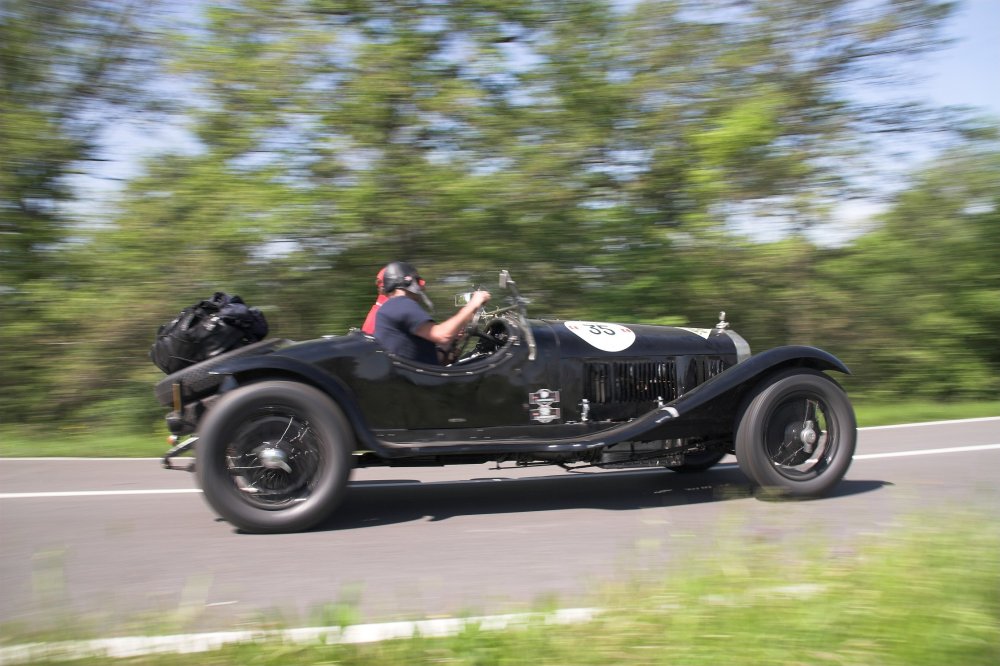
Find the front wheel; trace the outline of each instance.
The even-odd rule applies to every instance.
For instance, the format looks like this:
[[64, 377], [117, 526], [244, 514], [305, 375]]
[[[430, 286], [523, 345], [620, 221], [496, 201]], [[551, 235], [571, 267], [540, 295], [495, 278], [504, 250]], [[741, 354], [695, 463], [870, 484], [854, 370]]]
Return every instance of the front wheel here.
[[736, 434], [735, 451], [740, 468], [755, 484], [788, 497], [817, 497], [828, 493], [845, 475], [853, 457], [856, 441], [856, 423], [853, 409], [845, 393], [834, 380], [817, 371], [799, 369], [777, 375], [756, 390], [741, 418]]
[[308, 529], [329, 516], [336, 507], [347, 484], [353, 440], [351, 431], [342, 412], [330, 398], [315, 388], [297, 382], [269, 381], [238, 388], [224, 395], [206, 415], [199, 433], [196, 470], [199, 484], [209, 505], [223, 518], [244, 531], [256, 533], [292, 532]]

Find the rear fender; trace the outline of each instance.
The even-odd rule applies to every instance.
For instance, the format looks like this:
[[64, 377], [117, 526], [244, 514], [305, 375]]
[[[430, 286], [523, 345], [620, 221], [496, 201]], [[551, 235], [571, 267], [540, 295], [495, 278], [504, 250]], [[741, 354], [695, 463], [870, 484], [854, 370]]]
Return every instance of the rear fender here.
[[354, 432], [359, 448], [372, 450], [380, 454], [387, 453], [378, 440], [374, 437], [358, 404], [350, 390], [337, 378], [320, 370], [313, 365], [286, 356], [270, 355], [235, 359], [230, 363], [223, 364], [214, 370], [215, 374], [228, 375], [228, 379], [223, 381], [220, 392], [224, 392], [245, 384], [266, 379], [291, 379], [311, 385], [326, 393], [344, 412]]

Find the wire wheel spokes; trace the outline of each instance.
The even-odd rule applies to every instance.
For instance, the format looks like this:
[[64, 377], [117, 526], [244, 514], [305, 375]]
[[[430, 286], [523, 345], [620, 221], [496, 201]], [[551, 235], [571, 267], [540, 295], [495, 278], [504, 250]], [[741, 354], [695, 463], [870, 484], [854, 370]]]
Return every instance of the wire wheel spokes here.
[[831, 437], [831, 424], [828, 406], [815, 395], [792, 395], [781, 402], [770, 412], [765, 430], [764, 445], [770, 462], [779, 473], [790, 478], [812, 477], [819, 474], [828, 466], [834, 452], [834, 441]]
[[232, 480], [244, 501], [262, 508], [281, 508], [291, 503], [304, 501], [310, 496], [320, 468], [319, 444], [308, 422], [296, 414], [274, 410], [268, 410], [255, 414], [238, 429], [226, 450], [226, 463]]

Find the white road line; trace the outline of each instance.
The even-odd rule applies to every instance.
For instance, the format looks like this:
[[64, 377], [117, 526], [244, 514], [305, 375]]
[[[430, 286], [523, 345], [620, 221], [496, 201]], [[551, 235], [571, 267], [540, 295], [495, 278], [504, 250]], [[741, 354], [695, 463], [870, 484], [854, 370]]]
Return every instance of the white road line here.
[[936, 426], [969, 423], [1000, 421], [1000, 417], [983, 417], [979, 418], [975, 418], [952, 420], [932, 421], [890, 425], [861, 427], [857, 429], [860, 431], [909, 428], [913, 427]]
[[58, 498], [63, 497], [84, 497], [107, 496], [139, 495], [202, 493], [201, 489], [144, 489], [142, 490], [87, 491], [38, 492], [16, 493], [0, 493], [0, 499]]
[[42, 456], [40, 457], [0, 457], [0, 462], [113, 462], [136, 461], [146, 462], [153, 461], [161, 461], [162, 457], [155, 458], [147, 457], [70, 457], [48, 456]]
[[[9, 499], [55, 498], [174, 494], [200, 494], [202, 489], [188, 488], [184, 489], [111, 490], [107, 491], [76, 491], [9, 493], [0, 493], [0, 500]], [[1000, 450], [1000, 443], [990, 444], [904, 451], [866, 454], [856, 454], [852, 460], [859, 461], [885, 458], [908, 457], [973, 452], [991, 450]], [[505, 482], [527, 480], [536, 480], [541, 477], [526, 477], [511, 479], [465, 480], [415, 483], [411, 484], [395, 482], [365, 482], [360, 488], [398, 488], [405, 485], [418, 485], [422, 486], [444, 484], [497, 482]], [[715, 468], [736, 467], [736, 463], [722, 463]], [[632, 473], [646, 474], [652, 471], [643, 469]], [[613, 474], [627, 474], [631, 472], [619, 471]]]
[[865, 454], [858, 454], [854, 456], [853, 460], [863, 460], [885, 458], [917, 456], [953, 453], [957, 453], [1000, 449], [1000, 443], [981, 445], [918, 450], [908, 451]]

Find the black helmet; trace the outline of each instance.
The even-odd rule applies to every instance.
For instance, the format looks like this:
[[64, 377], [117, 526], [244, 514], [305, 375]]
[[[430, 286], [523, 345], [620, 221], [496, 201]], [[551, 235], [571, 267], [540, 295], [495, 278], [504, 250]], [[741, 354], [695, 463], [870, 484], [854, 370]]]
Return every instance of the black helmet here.
[[397, 289], [402, 289], [415, 294], [423, 294], [422, 288], [426, 283], [419, 275], [415, 267], [405, 262], [395, 261], [385, 265], [383, 276], [383, 293], [390, 294]]

